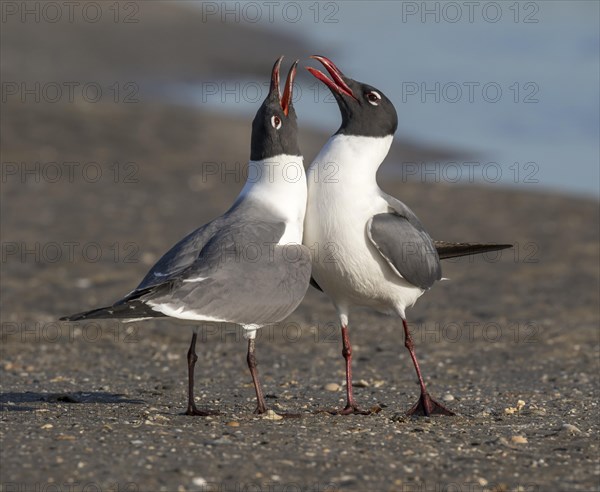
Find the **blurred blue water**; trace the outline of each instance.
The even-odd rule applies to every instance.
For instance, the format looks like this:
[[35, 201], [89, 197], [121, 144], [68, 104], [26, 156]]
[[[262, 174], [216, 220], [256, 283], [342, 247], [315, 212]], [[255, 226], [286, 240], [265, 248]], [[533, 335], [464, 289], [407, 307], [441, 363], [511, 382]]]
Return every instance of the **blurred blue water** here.
[[[419, 176], [424, 180], [472, 180], [539, 189], [553, 189], [584, 196], [600, 196], [600, 52], [600, 1], [480, 2], [370, 2], [279, 3], [269, 20], [267, 3], [256, 2], [262, 16], [257, 25], [306, 39], [323, 54], [330, 57], [347, 75], [380, 88], [395, 103], [400, 120], [397, 134], [422, 142], [474, 151], [479, 165], [460, 163], [450, 166], [447, 173]], [[298, 78], [303, 94], [295, 103], [301, 124], [310, 124], [333, 132], [339, 124], [339, 114], [334, 104], [323, 104], [327, 89], [315, 94], [315, 86], [309, 78]], [[258, 103], [249, 96], [234, 104], [221, 94], [208, 97], [206, 91], [194, 94], [198, 103], [252, 115]], [[255, 20], [258, 10], [239, 10], [241, 21]], [[320, 66], [305, 55], [301, 65]], [[257, 82], [248, 82], [248, 94]], [[274, 45], [274, 57], [280, 53]]]

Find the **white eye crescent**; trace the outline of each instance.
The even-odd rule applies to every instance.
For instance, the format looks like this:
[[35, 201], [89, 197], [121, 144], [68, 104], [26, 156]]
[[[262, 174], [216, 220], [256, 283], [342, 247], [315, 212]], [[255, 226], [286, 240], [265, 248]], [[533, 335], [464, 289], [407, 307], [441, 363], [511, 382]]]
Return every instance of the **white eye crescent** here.
[[282, 122], [279, 116], [275, 115], [274, 114], [271, 118], [271, 123], [273, 127], [273, 128], [277, 129], [277, 130], [281, 128], [282, 124]]
[[368, 101], [371, 105], [378, 106], [381, 99], [381, 95], [377, 92], [375, 91], [371, 91], [365, 94]]

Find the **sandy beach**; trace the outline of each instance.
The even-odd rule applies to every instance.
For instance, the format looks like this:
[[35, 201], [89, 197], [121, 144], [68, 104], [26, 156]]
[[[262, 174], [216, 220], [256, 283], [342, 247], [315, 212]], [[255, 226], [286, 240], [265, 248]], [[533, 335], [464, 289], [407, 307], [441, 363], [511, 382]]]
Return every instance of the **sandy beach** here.
[[[59, 316], [111, 303], [133, 288], [162, 253], [185, 234], [225, 211], [243, 185], [243, 169], [249, 155], [249, 120], [145, 97], [148, 86], [140, 81], [139, 103], [75, 100], [23, 102], [16, 96], [3, 101], [0, 125], [2, 156], [2, 233], [0, 402], [2, 410], [0, 490], [228, 491], [319, 491], [350, 490], [395, 491], [598, 491], [599, 248], [599, 203], [536, 189], [420, 182], [380, 177], [381, 188], [408, 203], [435, 239], [454, 241], [511, 242], [515, 247], [500, 253], [443, 263], [445, 277], [407, 313], [429, 390], [459, 414], [451, 418], [405, 418], [419, 390], [398, 319], [359, 309], [349, 323], [355, 356], [355, 395], [362, 406], [382, 408], [374, 415], [342, 417], [314, 412], [344, 402], [344, 369], [335, 311], [326, 296], [312, 288], [297, 311], [286, 321], [262, 332], [256, 345], [260, 371], [271, 408], [302, 414], [296, 419], [269, 420], [253, 415], [254, 393], [245, 361], [245, 345], [240, 328], [207, 324], [201, 328], [196, 386], [199, 406], [220, 410], [222, 415], [199, 419], [182, 415], [186, 397], [186, 357], [191, 327], [166, 320], [123, 325], [113, 321], [73, 324], [58, 322]], [[234, 76], [264, 77], [274, 59], [269, 45], [291, 56], [304, 56], [312, 48], [292, 39], [204, 23], [201, 30], [191, 10], [144, 7], [144, 22], [127, 32], [102, 21], [83, 34], [79, 24], [4, 24], [2, 33], [3, 81], [95, 80], [104, 87], [111, 81], [145, 80], [160, 66], [161, 80], [190, 82]], [[389, 159], [400, 162], [450, 158], [460, 151], [427, 147], [399, 138]], [[301, 126], [301, 147], [309, 163], [329, 135]], [[42, 64], [44, 50], [36, 50], [40, 65], [22, 63], [39, 39], [47, 40], [46, 53], [70, 49], [70, 56]], [[216, 42], [224, 35], [236, 37], [249, 53], [265, 53], [240, 63], [226, 43]], [[189, 36], [188, 52], [159, 26], [177, 22], [181, 39]], [[209, 56], [193, 47], [208, 41], [218, 48]], [[146, 48], [158, 36], [165, 36], [161, 52]], [[127, 59], [135, 51], [135, 67]]]

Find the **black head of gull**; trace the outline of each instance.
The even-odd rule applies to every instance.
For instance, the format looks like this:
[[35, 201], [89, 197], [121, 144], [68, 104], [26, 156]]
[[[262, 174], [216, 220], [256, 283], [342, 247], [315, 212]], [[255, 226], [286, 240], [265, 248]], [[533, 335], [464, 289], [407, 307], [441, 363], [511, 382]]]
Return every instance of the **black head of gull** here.
[[310, 57], [322, 63], [332, 78], [328, 78], [324, 73], [311, 67], [307, 67], [308, 71], [330, 89], [338, 104], [342, 118], [342, 123], [336, 134], [376, 137], [385, 137], [394, 134], [398, 126], [398, 118], [394, 105], [382, 91], [368, 84], [362, 83], [345, 76], [333, 62], [324, 56], [314, 55]]
[[297, 156], [301, 155], [297, 139], [298, 132], [296, 112], [293, 106], [292, 97], [293, 86], [298, 60], [292, 64], [285, 83], [283, 95], [280, 95], [280, 80], [279, 71], [283, 56], [275, 62], [272, 72], [270, 88], [267, 96], [257, 112], [252, 124], [251, 149], [251, 160], [258, 161], [281, 155], [292, 155]]

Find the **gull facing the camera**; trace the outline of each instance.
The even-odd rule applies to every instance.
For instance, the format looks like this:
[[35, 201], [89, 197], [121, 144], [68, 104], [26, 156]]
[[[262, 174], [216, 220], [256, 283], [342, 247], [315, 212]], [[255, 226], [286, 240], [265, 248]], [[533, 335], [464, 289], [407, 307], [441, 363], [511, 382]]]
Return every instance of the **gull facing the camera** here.
[[[283, 96], [280, 95], [280, 57], [273, 66], [269, 93], [253, 120], [248, 180], [233, 205], [226, 213], [188, 235], [169, 250], [148, 273], [136, 289], [111, 306], [69, 316], [61, 319], [71, 321], [96, 318], [117, 318], [127, 321], [165, 317], [197, 321], [226, 322], [242, 325], [248, 343], [247, 362], [253, 380], [257, 401], [256, 413], [266, 413], [267, 407], [256, 367], [255, 348], [256, 331], [263, 326], [281, 321], [296, 309], [308, 289], [311, 267], [310, 252], [301, 244], [307, 194], [302, 155], [298, 146], [296, 114], [292, 104], [292, 87], [298, 61], [294, 62], [287, 76]], [[197, 328], [193, 334], [188, 354], [188, 415], [209, 415], [219, 412], [198, 410], [194, 400], [194, 370], [196, 359]], [[292, 167], [299, 180], [287, 179]]]
[[[342, 414], [369, 413], [360, 409], [353, 398], [351, 365], [352, 351], [348, 333], [348, 323], [351, 306], [365, 306], [387, 314], [395, 314], [401, 317], [405, 335], [405, 345], [409, 352], [420, 384], [420, 397], [408, 412], [409, 415], [454, 414], [428, 394], [414, 351], [414, 346], [406, 320], [405, 310], [414, 305], [418, 298], [442, 277], [440, 259], [481, 253], [507, 248], [511, 245], [434, 242], [415, 215], [405, 204], [380, 190], [376, 180], [377, 170], [389, 151], [398, 123], [396, 111], [392, 103], [380, 90], [347, 77], [328, 59], [322, 56], [312, 56], [322, 63], [332, 78], [313, 68], [306, 68], [330, 89], [340, 109], [342, 118], [341, 126], [320, 151], [308, 170], [308, 199], [304, 231], [304, 243], [313, 253], [312, 285], [328, 294], [334, 304], [341, 324], [344, 359], [346, 363], [346, 379], [347, 403], [344, 409], [333, 412]], [[318, 179], [329, 172], [332, 165], [336, 166], [335, 179]], [[329, 247], [330, 255], [319, 254], [318, 248]]]

